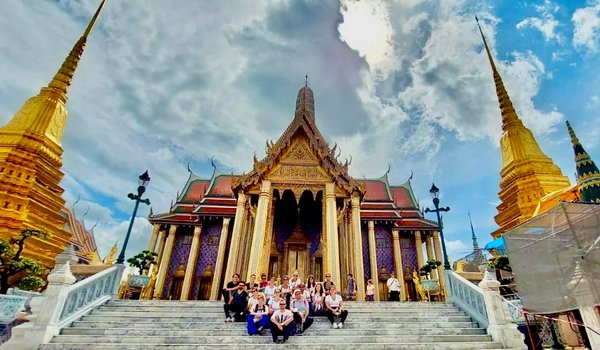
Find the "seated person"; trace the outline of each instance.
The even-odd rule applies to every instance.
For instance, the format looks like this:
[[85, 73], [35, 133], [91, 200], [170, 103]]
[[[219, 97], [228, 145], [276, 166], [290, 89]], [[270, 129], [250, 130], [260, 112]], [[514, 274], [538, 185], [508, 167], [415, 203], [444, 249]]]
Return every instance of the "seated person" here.
[[283, 278], [283, 281], [281, 287], [281, 297], [285, 299], [288, 306], [289, 306], [290, 298], [291, 298], [292, 288], [289, 283], [289, 278], [286, 274]]
[[259, 289], [263, 292], [264, 292], [264, 288], [268, 285], [267, 275], [263, 273], [261, 276], [259, 284]]
[[[342, 296], [338, 295], [335, 287], [331, 287], [329, 290], [329, 295], [325, 296], [325, 301], [326, 315], [333, 327], [333, 329], [339, 329], [343, 328], [344, 323], [348, 315], [348, 311], [343, 309], [343, 303]], [[335, 323], [335, 318], [340, 317], [340, 322]]]
[[269, 310], [271, 314], [276, 310], [279, 308], [279, 302], [282, 300], [286, 301], [285, 300], [285, 299], [281, 297], [281, 293], [280, 289], [276, 289], [272, 298], [268, 300], [268, 304]]
[[325, 281], [323, 283], [323, 288], [326, 295], [330, 294], [329, 293], [329, 290], [330, 288], [335, 286], [333, 281], [331, 279], [331, 275], [330, 273], [326, 273], [325, 277]]
[[294, 296], [290, 302], [290, 308], [292, 312], [296, 328], [296, 334], [300, 336], [302, 335], [304, 331], [310, 327], [314, 320], [309, 317], [309, 305], [307, 300], [303, 298], [301, 289], [296, 289], [294, 292]]
[[261, 335], [263, 334], [263, 330], [269, 326], [269, 307], [265, 303], [265, 295], [262, 293], [258, 293], [257, 298], [257, 303], [250, 308], [249, 313], [247, 320], [247, 324], [248, 334], [251, 335], [257, 334]]
[[324, 301], [325, 295], [323, 291], [323, 288], [321, 283], [317, 283], [315, 286], [315, 290], [312, 294], [312, 308], [314, 315], [323, 315], [324, 311]]
[[222, 296], [225, 303], [228, 303], [229, 300], [232, 292], [238, 288], [238, 284], [240, 279], [240, 275], [236, 273], [232, 276], [232, 281], [228, 282], [225, 287], [222, 291]]
[[248, 313], [252, 307], [258, 303], [258, 298], [257, 298], [259, 293], [258, 288], [253, 288], [250, 293], [249, 296], [247, 304], [247, 307]]
[[267, 301], [267, 302], [272, 298], [273, 298], [276, 287], [275, 286], [275, 279], [273, 276], [268, 282], [266, 286], [264, 287], [263, 292]]
[[271, 321], [271, 331], [274, 343], [285, 343], [289, 337], [292, 333], [294, 328], [293, 319], [293, 315], [291, 311], [286, 308], [286, 302], [282, 299], [279, 303], [279, 309], [274, 312], [270, 319]]
[[301, 277], [300, 279], [299, 274], [297, 271], [293, 273], [292, 277], [289, 281], [289, 283], [292, 289], [294, 289], [298, 288], [299, 285], [302, 284]]
[[[245, 289], [245, 284], [241, 280], [238, 284], [238, 288], [232, 292], [228, 303], [224, 304], [224, 309], [226, 318], [226, 322], [242, 321], [246, 321], [246, 315], [247, 301], [248, 295]], [[230, 312], [234, 312], [234, 316], [231, 316]]]
[[250, 291], [254, 288], [259, 288], [259, 284], [257, 283], [256, 282], [256, 276], [255, 274], [251, 274], [250, 277], [249, 282], [246, 283], [246, 288], [249, 292]]

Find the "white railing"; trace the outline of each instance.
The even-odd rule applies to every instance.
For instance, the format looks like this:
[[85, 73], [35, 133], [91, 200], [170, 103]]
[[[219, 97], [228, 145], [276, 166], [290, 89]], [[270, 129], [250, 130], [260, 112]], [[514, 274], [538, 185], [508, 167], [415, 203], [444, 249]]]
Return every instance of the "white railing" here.
[[66, 299], [58, 320], [59, 326], [68, 324], [79, 317], [110, 299], [116, 295], [123, 272], [123, 265], [114, 265], [109, 268], [101, 272], [87, 278], [68, 287]]
[[470, 316], [483, 328], [488, 328], [489, 323], [484, 296], [482, 289], [467, 280], [453, 271], [449, 270], [444, 270], [447, 283], [447, 291], [449, 295], [449, 299]]

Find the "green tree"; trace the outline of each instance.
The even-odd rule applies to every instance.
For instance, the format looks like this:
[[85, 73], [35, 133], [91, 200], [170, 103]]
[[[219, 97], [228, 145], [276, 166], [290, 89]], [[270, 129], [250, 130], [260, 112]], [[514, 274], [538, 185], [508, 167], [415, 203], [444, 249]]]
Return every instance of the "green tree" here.
[[147, 272], [150, 268], [151, 265], [156, 263], [155, 260], [158, 254], [149, 250], [145, 250], [140, 253], [126, 260], [130, 266], [138, 268], [140, 274], [143, 275], [145, 270]]
[[36, 237], [40, 239], [45, 239], [48, 235], [40, 230], [30, 229], [24, 229], [19, 235], [12, 238], [8, 241], [0, 238], [0, 294], [6, 294], [10, 286], [9, 279], [14, 276], [20, 277], [18, 286], [22, 289], [29, 290], [34, 290], [44, 285], [45, 281], [38, 276], [45, 272], [44, 266], [38, 261], [34, 259], [22, 257], [25, 241], [31, 237]]
[[433, 270], [437, 269], [442, 263], [439, 261], [432, 259], [428, 260], [424, 266], [420, 268], [420, 275], [424, 276], [428, 279], [431, 272]]

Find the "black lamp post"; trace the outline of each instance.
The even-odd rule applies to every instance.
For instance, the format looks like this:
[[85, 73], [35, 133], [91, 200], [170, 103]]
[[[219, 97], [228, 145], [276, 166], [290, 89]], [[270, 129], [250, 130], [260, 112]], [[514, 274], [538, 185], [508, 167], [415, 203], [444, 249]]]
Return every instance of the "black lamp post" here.
[[437, 219], [443, 252], [444, 258], [444, 270], [450, 270], [451, 268], [446, 250], [445, 240], [443, 234], [443, 227], [441, 221], [440, 212], [446, 212], [451, 209], [448, 207], [439, 207], [439, 189], [433, 183], [430, 191], [429, 191], [433, 199], [433, 203], [435, 207], [434, 211], [428, 208], [425, 209], [425, 213], [434, 212], [437, 214]]
[[151, 181], [147, 170], [141, 175], [139, 177], [139, 185], [137, 189], [137, 195], [130, 193], [128, 194], [128, 198], [135, 201], [135, 205], [128, 229], [126, 235], [120, 254], [115, 264], [123, 264], [125, 259], [125, 253], [132, 228], [137, 213], [138, 207], [140, 202], [145, 204], [150, 205], [149, 199], [142, 199], [142, 196], [146, 189], [147, 184]]

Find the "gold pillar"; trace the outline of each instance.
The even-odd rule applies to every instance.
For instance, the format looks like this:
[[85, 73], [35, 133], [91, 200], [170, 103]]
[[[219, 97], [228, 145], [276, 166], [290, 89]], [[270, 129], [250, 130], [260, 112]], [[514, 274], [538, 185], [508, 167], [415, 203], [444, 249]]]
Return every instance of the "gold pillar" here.
[[368, 234], [369, 252], [370, 262], [371, 278], [375, 286], [376, 286], [375, 291], [375, 295], [374, 297], [375, 301], [380, 301], [379, 288], [378, 271], [376, 251], [376, 243], [374, 225], [374, 223], [371, 219], [368, 223]]
[[421, 232], [419, 231], [415, 231], [414, 236], [415, 234], [415, 242], [417, 258], [417, 273], [419, 274], [419, 278], [421, 279], [423, 278], [420, 274], [420, 268], [424, 266], [423, 252], [422, 245], [422, 241]]
[[155, 251], [157, 252], [156, 265], [157, 267], [160, 266], [160, 262], [162, 258], [162, 256], [164, 252], [164, 247], [166, 242], [167, 236], [167, 229], [164, 229], [160, 231], [159, 236], [160, 234], [160, 239], [158, 249]]
[[244, 192], [238, 193], [236, 215], [235, 213], [234, 223], [231, 242], [228, 257], [227, 259], [226, 278], [230, 278], [236, 271], [236, 260], [238, 257], [240, 249], [241, 232], [245, 218], [245, 213], [246, 197]]
[[[434, 231], [433, 234], [433, 242], [436, 258], [443, 262], [444, 259], [442, 254], [438, 231]], [[443, 269], [443, 264], [439, 267], [443, 270], [440, 270], [439, 277], [440, 285], [441, 287], [444, 291], [444, 295], [447, 296], [445, 285]]]
[[[425, 238], [427, 257], [428, 261], [430, 260], [434, 260], [436, 259], [433, 252], [432, 243], [432, 236], [430, 235], [426, 235]], [[437, 269], [436, 271], [435, 269], [431, 271], [430, 275], [432, 279], [437, 279]]]
[[220, 285], [222, 277], [224, 261], [224, 258], [230, 222], [230, 218], [226, 217], [227, 218], [223, 218], [223, 222], [219, 240], [219, 244], [217, 256], [210, 296], [209, 300], [218, 300], [220, 296], [219, 290], [221, 290]]
[[188, 300], [191, 287], [193, 283], [193, 278], [196, 266], [198, 256], [198, 252], [200, 247], [202, 225], [198, 225], [194, 227], [192, 243], [190, 248], [182, 289], [180, 300]]
[[399, 228], [392, 228], [393, 248], [395, 273], [400, 283], [401, 288], [400, 295], [400, 300], [402, 301], [406, 300], [405, 295], [406, 290], [404, 280], [403, 265], [401, 251], [399, 236]]
[[158, 275], [155, 287], [154, 295], [154, 299], [159, 299], [161, 298], [164, 285], [169, 266], [170, 259], [172, 252], [176, 234], [177, 225], [171, 225], [169, 229], [163, 252], [160, 263], [160, 266], [158, 271]]
[[148, 249], [149, 251], [154, 252], [155, 250], [158, 237], [160, 228], [160, 224], [154, 224], [153, 227], [152, 235], [150, 241]]
[[364, 267], [362, 247], [362, 237], [360, 221], [360, 199], [358, 193], [353, 193], [351, 201], [351, 218], [352, 226], [351, 230], [352, 234], [352, 246], [350, 254], [352, 255], [354, 264], [353, 268], [355, 273], [355, 279], [357, 282], [357, 300], [360, 301], [364, 300], [365, 289], [366, 283], [364, 275]]
[[263, 180], [261, 186], [257, 208], [256, 219], [253, 232], [253, 239], [251, 243], [251, 247], [246, 280], [249, 280], [250, 275], [254, 273], [260, 273], [259, 269], [262, 268], [261, 260], [263, 249], [270, 249], [270, 247], [265, 247], [267, 224], [267, 220], [269, 208], [271, 182], [267, 180]]
[[336, 201], [334, 183], [326, 183], [325, 187], [326, 191], [326, 217], [327, 251], [328, 270], [332, 275], [332, 279], [337, 288], [341, 290], [342, 286], [341, 282], [339, 258], [339, 248], [338, 231], [337, 218]]

